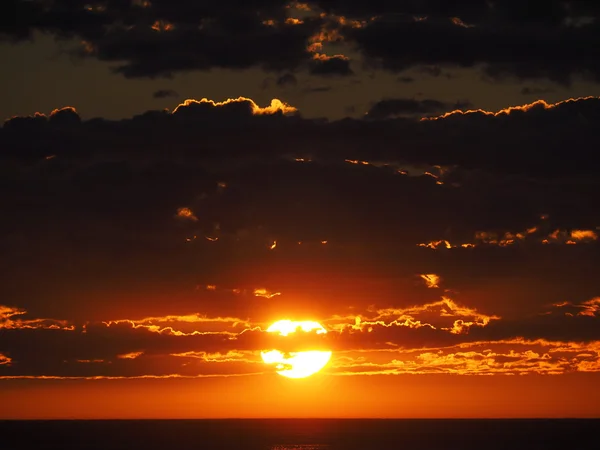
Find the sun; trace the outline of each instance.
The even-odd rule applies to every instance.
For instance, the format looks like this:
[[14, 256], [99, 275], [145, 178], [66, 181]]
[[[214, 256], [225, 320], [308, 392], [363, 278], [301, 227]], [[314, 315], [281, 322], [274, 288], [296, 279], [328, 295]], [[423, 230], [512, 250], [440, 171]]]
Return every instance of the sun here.
[[[325, 351], [315, 350], [284, 353], [278, 350], [262, 351], [261, 356], [265, 364], [276, 364], [277, 374], [290, 378], [304, 378], [312, 375], [324, 368], [329, 361], [332, 355], [332, 351]], [[266, 331], [270, 333], [277, 333], [281, 336], [287, 336], [299, 329], [305, 332], [316, 332], [316, 334], [326, 334], [327, 332], [323, 326], [317, 322], [311, 321], [301, 321], [281, 320], [272, 324]]]

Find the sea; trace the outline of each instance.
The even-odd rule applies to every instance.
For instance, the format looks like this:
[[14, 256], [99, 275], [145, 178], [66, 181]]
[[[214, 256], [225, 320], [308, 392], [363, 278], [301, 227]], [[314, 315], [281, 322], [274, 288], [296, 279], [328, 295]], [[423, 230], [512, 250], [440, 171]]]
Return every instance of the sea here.
[[431, 450], [553, 450], [600, 450], [600, 420], [591, 419], [539, 420], [408, 420], [316, 419], [229, 420], [146, 420], [0, 421], [0, 450], [9, 450], [182, 450], [378, 450], [382, 449]]

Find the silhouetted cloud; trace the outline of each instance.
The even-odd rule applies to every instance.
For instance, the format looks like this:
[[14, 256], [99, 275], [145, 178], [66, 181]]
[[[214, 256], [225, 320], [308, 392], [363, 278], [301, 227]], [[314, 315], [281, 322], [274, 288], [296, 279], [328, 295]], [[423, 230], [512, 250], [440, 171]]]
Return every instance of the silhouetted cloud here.
[[310, 73], [315, 75], [330, 76], [348, 76], [354, 74], [350, 66], [350, 60], [344, 56], [341, 55], [329, 56], [318, 54], [314, 58], [310, 65]]
[[524, 87], [521, 91], [522, 96], [523, 95], [538, 95], [550, 93], [554, 92], [554, 89], [550, 88], [527, 87]]
[[332, 90], [332, 86], [318, 86], [314, 87], [310, 87], [303, 89], [303, 92], [310, 93], [327, 92]]
[[169, 89], [160, 89], [162, 90], [158, 90], [153, 93], [153, 98], [158, 99], [162, 99], [172, 97], [178, 97], [179, 95], [176, 91]]
[[[262, 103], [244, 98], [186, 100], [169, 111], [150, 111], [126, 120], [82, 119], [72, 107], [7, 120], [0, 132], [0, 182], [2, 193], [0, 296], [5, 306], [0, 308], [0, 377], [109, 377], [230, 376], [264, 372], [259, 351], [269, 344], [295, 349], [308, 345], [334, 349], [331, 374], [420, 373], [495, 374], [539, 373], [556, 374], [598, 370], [599, 316], [597, 278], [600, 214], [595, 146], [600, 128], [600, 101], [596, 98], [575, 99], [553, 104], [538, 102], [497, 111], [467, 110], [421, 114], [423, 108], [438, 107], [420, 100], [367, 119], [320, 120], [303, 118], [293, 104], [280, 100]], [[275, 316], [318, 318], [329, 331], [323, 340], [312, 335], [282, 343], [262, 331]], [[416, 117], [387, 118], [394, 113], [417, 110]]]
[[286, 73], [277, 78], [276, 82], [277, 86], [283, 87], [288, 86], [295, 86], [297, 83], [297, 79], [293, 74], [289, 73]]
[[568, 85], [575, 74], [600, 81], [600, 66], [593, 57], [600, 35], [596, 24], [600, 11], [592, 2], [546, 2], [526, 11], [516, 2], [491, 3], [481, 0], [473, 2], [459, 1], [448, 5], [437, 2], [388, 2], [315, 0], [307, 2], [301, 17], [296, 17], [286, 3], [269, 0], [237, 2], [234, 14], [230, 5], [215, 2], [199, 5], [189, 0], [178, 2], [176, 7], [163, 0], [148, 2], [111, 2], [106, 4], [50, 3], [40, 0], [11, 0], [7, 14], [18, 19], [0, 27], [0, 35], [12, 42], [33, 38], [38, 31], [81, 41], [78, 55], [118, 64], [114, 71], [128, 77], [149, 77], [170, 76], [179, 72], [217, 68], [237, 69], [259, 67], [276, 72], [308, 67], [311, 73], [319, 75], [347, 75], [352, 73], [347, 61], [333, 56], [326, 60], [313, 60], [325, 44], [334, 43], [358, 49], [368, 64], [396, 72], [412, 68], [437, 68], [430, 74], [439, 76], [452, 67], [481, 68], [487, 76], [496, 79], [510, 76], [522, 79], [546, 79]]
[[447, 110], [460, 109], [469, 107], [471, 104], [468, 102], [447, 103], [431, 99], [416, 100], [418, 99], [384, 99], [374, 104], [367, 113], [367, 117], [371, 119], [383, 119], [405, 115], [413, 115], [417, 114], [422, 115], [437, 113]]

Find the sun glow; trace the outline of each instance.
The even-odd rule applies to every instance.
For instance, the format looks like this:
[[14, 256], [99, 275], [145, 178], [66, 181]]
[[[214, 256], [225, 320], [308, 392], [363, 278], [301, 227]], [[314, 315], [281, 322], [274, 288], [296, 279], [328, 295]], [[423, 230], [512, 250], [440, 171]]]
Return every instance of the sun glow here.
[[[312, 350], [308, 351], [292, 352], [285, 353], [275, 349], [261, 352], [261, 357], [266, 364], [275, 365], [278, 374], [290, 378], [304, 378], [312, 375], [323, 369], [330, 359], [332, 355], [331, 351]], [[314, 332], [317, 334], [327, 334], [326, 329], [318, 323], [313, 321], [301, 321], [281, 320], [271, 325], [266, 331], [270, 333], [277, 333], [281, 336], [286, 336], [299, 330], [307, 333]]]

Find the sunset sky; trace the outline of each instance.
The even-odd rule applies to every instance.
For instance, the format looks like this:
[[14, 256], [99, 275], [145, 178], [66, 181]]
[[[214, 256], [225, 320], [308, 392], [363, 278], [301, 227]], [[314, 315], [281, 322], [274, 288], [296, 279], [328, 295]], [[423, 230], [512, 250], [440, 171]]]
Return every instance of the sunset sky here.
[[[0, 174], [0, 418], [417, 417], [600, 417], [600, 177], [598, 149], [600, 133], [600, 3], [596, 0], [532, 1], [326, 0], [298, 3], [275, 0], [103, 0], [7, 0], [0, 7]], [[275, 349], [283, 352], [332, 351], [330, 362], [316, 374], [299, 380], [281, 377], [275, 364], [264, 364], [262, 352]], [[314, 321], [323, 327], [281, 336], [266, 329], [277, 320]]]

